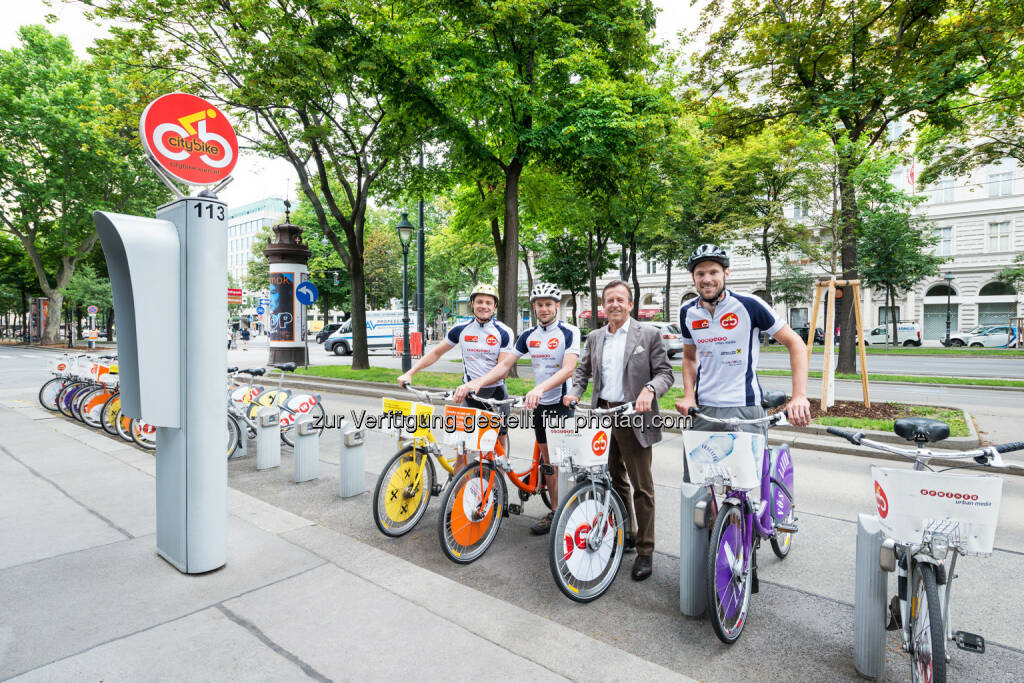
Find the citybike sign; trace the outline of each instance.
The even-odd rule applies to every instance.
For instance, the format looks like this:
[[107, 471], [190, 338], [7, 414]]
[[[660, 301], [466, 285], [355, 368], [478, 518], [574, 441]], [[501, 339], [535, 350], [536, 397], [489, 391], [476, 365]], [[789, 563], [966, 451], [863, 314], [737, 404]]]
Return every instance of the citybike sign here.
[[170, 93], [157, 98], [146, 107], [140, 119], [140, 134], [143, 146], [147, 153], [167, 174], [184, 183], [194, 185], [206, 185], [218, 183], [228, 177], [236, 164], [238, 156], [238, 141], [232, 126], [226, 116], [214, 106], [202, 98], [185, 93]]

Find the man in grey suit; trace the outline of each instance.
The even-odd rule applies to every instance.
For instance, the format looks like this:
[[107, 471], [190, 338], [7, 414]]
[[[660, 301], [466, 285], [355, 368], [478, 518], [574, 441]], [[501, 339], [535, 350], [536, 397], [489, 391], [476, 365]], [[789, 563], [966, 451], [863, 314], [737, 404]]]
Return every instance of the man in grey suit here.
[[660, 426], [655, 426], [653, 419], [659, 413], [657, 401], [674, 383], [673, 371], [658, 329], [629, 318], [634, 303], [631, 290], [627, 282], [616, 280], [606, 284], [602, 293], [603, 307], [608, 319], [608, 326], [590, 332], [582, 356], [573, 376], [573, 386], [563, 400], [567, 406], [578, 400], [585, 391], [590, 380], [594, 382], [591, 407], [613, 407], [632, 401], [642, 417], [642, 427], [613, 427], [609, 456], [609, 467], [615, 489], [628, 510], [627, 551], [634, 546], [638, 555], [631, 573], [633, 580], [641, 581], [651, 576], [654, 545], [654, 485], [652, 471], [652, 446], [662, 439]]

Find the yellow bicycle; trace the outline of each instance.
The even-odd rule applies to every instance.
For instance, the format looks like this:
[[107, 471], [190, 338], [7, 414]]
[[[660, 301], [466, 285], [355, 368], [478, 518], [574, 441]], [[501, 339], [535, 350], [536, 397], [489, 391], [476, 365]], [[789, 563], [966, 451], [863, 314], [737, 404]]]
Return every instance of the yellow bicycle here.
[[449, 483], [453, 474], [457, 453], [449, 458], [443, 455], [430, 427], [434, 411], [434, 401], [443, 401], [451, 397], [452, 391], [425, 391], [406, 386], [407, 390], [423, 403], [384, 398], [382, 402], [382, 413], [395, 415], [395, 424], [399, 424], [399, 418], [406, 420], [416, 419], [415, 429], [398, 429], [398, 451], [389, 460], [380, 474], [375, 489], [372, 504], [373, 518], [379, 530], [388, 537], [402, 536], [414, 528], [426, 512], [431, 496], [440, 494], [445, 487], [437, 483], [435, 462], [449, 474]]

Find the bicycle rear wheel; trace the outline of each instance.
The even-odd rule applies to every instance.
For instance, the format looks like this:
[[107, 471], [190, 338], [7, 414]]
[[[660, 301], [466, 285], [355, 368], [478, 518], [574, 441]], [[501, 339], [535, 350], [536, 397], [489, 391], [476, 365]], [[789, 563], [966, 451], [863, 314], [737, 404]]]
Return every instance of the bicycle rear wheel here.
[[497, 534], [507, 501], [507, 493], [503, 474], [489, 462], [473, 462], [458, 472], [442, 496], [440, 513], [438, 521], [438, 533], [442, 550], [449, 559], [460, 564], [467, 564], [474, 561], [484, 554]]
[[621, 565], [623, 553], [625, 507], [617, 494], [612, 490], [601, 532], [593, 542], [589, 542], [593, 526], [602, 510], [608, 489], [605, 483], [584, 481], [570, 491], [555, 513], [550, 536], [549, 564], [555, 583], [564, 595], [577, 602], [589, 602], [598, 598], [611, 586]]
[[241, 429], [236, 419], [229, 414], [227, 417], [227, 459], [229, 460], [236, 457], [237, 452], [241, 449], [242, 443], [242, 436]]
[[130, 443], [134, 441], [132, 437], [132, 422], [133, 418], [123, 415], [119, 405], [114, 419], [117, 435], [126, 441]]
[[66, 380], [58, 377], [50, 380], [43, 384], [39, 392], [38, 397], [41, 405], [49, 411], [58, 412], [58, 406], [57, 399], [61, 391], [65, 385]]
[[116, 419], [120, 411], [120, 399], [119, 394], [115, 393], [107, 400], [103, 407], [101, 414], [101, 425], [104, 430], [113, 435], [117, 435]]
[[408, 445], [390, 459], [378, 477], [372, 501], [372, 515], [377, 528], [386, 536], [399, 537], [410, 531], [416, 526], [427, 510], [435, 479], [434, 467], [426, 450]]
[[946, 683], [946, 667], [944, 630], [934, 565], [927, 563], [919, 563], [914, 566], [910, 607], [910, 620], [912, 680], [933, 683]]
[[89, 392], [84, 396], [79, 405], [79, 413], [84, 423], [89, 426], [95, 428], [100, 428], [102, 419], [102, 411], [104, 406], [112, 395], [105, 387], [100, 387], [95, 391]]
[[133, 441], [141, 447], [147, 450], [156, 450], [156, 444], [155, 427], [144, 422], [138, 418], [132, 418], [130, 433]]
[[[325, 410], [321, 404], [317, 401], [305, 414], [300, 410], [296, 411], [287, 427], [282, 427], [281, 432], [281, 438], [284, 443], [289, 446], [294, 447], [294, 431], [298, 418], [303, 415], [307, 414], [313, 417], [315, 421], [324, 424], [325, 416]], [[318, 437], [322, 437], [324, 429], [320, 429]], [[293, 400], [295, 396], [288, 399]]]
[[712, 531], [708, 554], [707, 575], [708, 605], [714, 630], [719, 639], [726, 644], [732, 644], [739, 638], [745, 625], [751, 592], [752, 562], [745, 544], [744, 528], [745, 522], [741, 507], [732, 503], [723, 504], [718, 514]]

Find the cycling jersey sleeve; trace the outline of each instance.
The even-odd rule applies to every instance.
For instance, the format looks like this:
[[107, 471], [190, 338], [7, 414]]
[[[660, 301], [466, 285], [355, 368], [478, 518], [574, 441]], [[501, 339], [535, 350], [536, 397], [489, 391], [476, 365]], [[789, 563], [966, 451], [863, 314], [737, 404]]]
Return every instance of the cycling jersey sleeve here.
[[528, 353], [528, 338], [533, 331], [534, 327], [525, 331], [521, 334], [516, 342], [512, 351], [516, 356], [518, 358]]
[[514, 352], [513, 339], [513, 335], [511, 329], [507, 326], [499, 322], [498, 327], [500, 340], [499, 354]]
[[566, 348], [565, 353], [575, 354], [579, 356], [581, 353], [581, 332], [576, 326], [566, 326], [568, 333], [566, 336]]
[[682, 340], [684, 345], [695, 345], [689, 326], [686, 323], [686, 313], [689, 307], [685, 305], [680, 308], [679, 317], [679, 327], [681, 331]]
[[451, 328], [448, 332], [446, 337], [448, 342], [453, 345], [459, 345], [461, 332], [465, 325], [456, 325]]
[[781, 329], [784, 325], [785, 321], [777, 317], [773, 309], [762, 299], [755, 295], [748, 295], [743, 302], [749, 313], [754, 327], [756, 327], [769, 335], [773, 335]]

